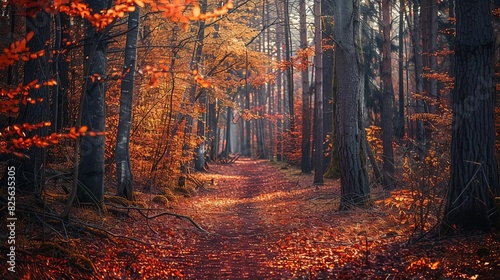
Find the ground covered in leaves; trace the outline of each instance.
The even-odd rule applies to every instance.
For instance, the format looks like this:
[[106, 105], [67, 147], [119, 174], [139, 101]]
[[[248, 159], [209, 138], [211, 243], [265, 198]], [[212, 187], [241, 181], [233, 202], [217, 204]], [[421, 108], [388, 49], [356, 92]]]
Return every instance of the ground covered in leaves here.
[[[211, 165], [209, 172], [201, 176], [208, 183], [192, 198], [182, 200], [167, 210], [189, 216], [209, 233], [198, 230], [188, 221], [165, 215], [147, 221], [136, 211], [129, 211], [127, 216], [119, 217], [105, 215], [100, 225], [118, 236], [111, 238], [89, 232], [79, 233], [64, 243], [40, 246], [38, 250], [19, 249], [15, 276], [5, 271], [5, 261], [0, 269], [0, 273], [14, 279], [498, 279], [500, 272], [500, 233], [441, 239], [421, 239], [415, 243], [407, 242], [413, 231], [409, 220], [402, 220], [401, 209], [386, 201], [402, 199], [395, 191], [392, 197], [382, 196], [371, 208], [337, 212], [340, 190], [338, 180], [329, 180], [319, 189], [311, 185], [312, 176], [300, 174], [298, 170], [263, 161], [241, 159], [232, 164]], [[146, 210], [148, 216], [163, 212], [160, 210]]]

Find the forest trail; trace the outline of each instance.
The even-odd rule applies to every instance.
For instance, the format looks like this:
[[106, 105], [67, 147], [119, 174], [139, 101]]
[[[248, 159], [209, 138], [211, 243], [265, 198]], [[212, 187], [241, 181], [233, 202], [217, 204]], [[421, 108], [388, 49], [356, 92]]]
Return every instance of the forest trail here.
[[186, 267], [184, 274], [187, 278], [198, 279], [236, 279], [247, 278], [251, 279], [288, 278], [293, 277], [292, 273], [283, 268], [276, 260], [278, 255], [277, 243], [288, 235], [309, 223], [305, 193], [318, 195], [322, 194], [310, 186], [301, 187], [299, 181], [293, 181], [275, 167], [270, 167], [268, 162], [242, 159], [232, 165], [214, 166], [212, 175], [217, 185], [215, 191], [187, 201], [181, 207], [192, 213], [191, 216], [207, 227], [211, 234], [205, 235], [200, 235], [195, 250], [183, 256], [183, 261], [193, 264]]

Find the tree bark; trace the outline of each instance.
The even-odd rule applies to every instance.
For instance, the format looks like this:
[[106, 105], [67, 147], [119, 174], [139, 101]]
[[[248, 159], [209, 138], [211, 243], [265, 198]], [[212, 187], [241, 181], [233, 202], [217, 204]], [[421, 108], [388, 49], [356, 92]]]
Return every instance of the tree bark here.
[[[277, 70], [276, 87], [276, 91], [277, 115], [283, 115], [284, 110], [282, 109], [284, 104], [282, 96], [282, 89], [283, 71], [280, 69]], [[283, 123], [282, 119], [278, 118], [276, 128], [277, 132], [276, 155], [276, 161], [282, 161], [282, 153], [283, 155], [282, 146], [282, 141]], [[276, 42], [277, 52], [276, 56], [278, 62], [282, 60], [283, 43], [282, 40], [283, 26], [279, 24], [276, 28]], [[276, 1], [276, 10], [278, 19], [281, 19], [283, 16], [281, 11], [282, 7], [281, 8], [282, 2], [280, 1]]]
[[323, 141], [324, 143], [323, 126], [323, 69], [322, 46], [322, 34], [321, 11], [321, 0], [315, 0], [314, 4], [315, 24], [315, 90], [314, 94], [315, 106], [315, 144], [316, 142], [314, 161], [314, 180], [313, 184], [318, 185], [323, 185], [324, 162]]
[[493, 57], [495, 46], [495, 39], [493, 31], [490, 4], [489, 0], [461, 0], [456, 2], [456, 40], [455, 47], [456, 65], [455, 90], [453, 98], [452, 142], [451, 151], [451, 178], [444, 219], [444, 225], [449, 229], [454, 228], [467, 231], [484, 230], [490, 230], [493, 226], [498, 225], [498, 209], [495, 204], [495, 196], [500, 196], [500, 189], [497, 165], [495, 154], [493, 68]]
[[383, 26], [382, 71], [381, 75], [383, 86], [382, 106], [381, 115], [381, 123], [383, 151], [383, 182], [384, 188], [389, 189], [394, 188], [394, 159], [392, 143], [393, 133], [393, 103], [394, 95], [392, 77], [391, 44], [391, 9], [389, 0], [383, 0], [382, 3]]
[[[26, 29], [27, 33], [34, 32], [32, 39], [25, 44], [31, 53], [36, 53], [43, 50], [45, 51], [43, 55], [34, 59], [30, 59], [24, 63], [24, 84], [26, 85], [37, 80], [38, 88], [33, 87], [29, 90], [27, 98], [35, 99], [43, 98], [43, 101], [35, 104], [26, 104], [20, 103], [19, 114], [15, 122], [18, 124], [36, 124], [50, 120], [50, 104], [48, 87], [42, 84], [47, 81], [49, 76], [49, 66], [48, 61], [49, 53], [46, 42], [49, 40], [50, 32], [50, 16], [44, 11], [37, 11], [35, 17], [29, 14], [35, 10], [27, 10], [26, 23]], [[25, 190], [31, 192], [40, 192], [43, 186], [45, 165], [45, 149], [33, 145], [29, 150], [23, 151], [29, 158], [18, 159], [20, 165], [17, 169], [16, 185]], [[48, 127], [43, 127], [33, 131], [26, 131], [26, 137], [32, 137], [35, 135], [42, 137], [48, 135]]]
[[[417, 94], [423, 94], [424, 89], [423, 86], [423, 80], [422, 75], [423, 71], [422, 50], [420, 39], [419, 14], [419, 0], [413, 0], [413, 54], [415, 58], [415, 75], [416, 85], [415, 90]], [[413, 121], [415, 125], [413, 133], [412, 133], [418, 144], [422, 147], [424, 147], [426, 143], [425, 142], [423, 123], [421, 119], [417, 119]], [[422, 99], [416, 99], [415, 102], [415, 113], [424, 113], [424, 105]]]
[[137, 51], [137, 43], [139, 27], [140, 13], [140, 7], [135, 4], [135, 10], [129, 14], [128, 23], [128, 31], [126, 39], [124, 69], [125, 74], [121, 84], [120, 107], [116, 146], [116, 153], [117, 189], [118, 195], [133, 201], [133, 177], [131, 168], [129, 142], [130, 144], [130, 134], [132, 119], [132, 111], [134, 88]]
[[323, 115], [323, 127], [324, 139], [328, 138], [329, 142], [324, 146], [325, 150], [330, 150], [330, 153], [324, 157], [324, 165], [326, 169], [324, 176], [329, 178], [336, 177], [338, 173], [338, 156], [336, 155], [334, 127], [333, 123], [334, 121], [334, 50], [329, 46], [333, 45], [333, 3], [327, 0], [323, 0], [322, 3], [322, 37], [323, 41], [327, 47], [323, 49], [323, 77], [324, 81], [323, 86], [323, 102], [324, 106]]
[[[101, 37], [101, 33], [97, 31], [90, 23], [86, 22], [85, 25], [84, 69], [89, 69], [84, 72], [90, 74], [83, 79], [87, 79], [82, 115], [81, 126], [87, 126], [89, 131], [100, 132], [105, 132], [105, 93], [106, 89], [105, 84], [105, 80], [107, 60], [107, 47], [105, 41]], [[103, 135], [92, 136], [86, 135], [81, 138], [80, 147], [80, 159], [78, 175], [78, 179], [81, 184], [78, 189], [78, 196], [81, 202], [91, 202], [99, 204], [103, 201], [104, 191], [104, 172], [105, 140]], [[95, 14], [102, 10], [107, 8], [107, 1], [91, 0], [86, 1]]]
[[337, 85], [336, 123], [341, 185], [341, 202], [340, 209], [348, 209], [355, 205], [365, 205], [369, 198], [369, 189], [367, 175], [365, 167], [365, 153], [363, 147], [364, 129], [362, 125], [361, 96], [362, 92], [363, 76], [361, 72], [358, 40], [359, 20], [359, 0], [339, 0], [334, 2], [334, 15], [335, 23], [334, 27], [336, 70], [338, 76]]
[[[307, 64], [302, 66], [301, 72], [302, 84], [302, 132], [301, 155], [301, 173], [311, 173], [311, 160], [310, 156], [311, 142], [311, 118], [310, 103], [309, 80], [309, 75], [308, 58], [302, 58], [302, 63]], [[300, 0], [300, 47], [303, 51], [308, 47], [307, 36], [307, 30], [306, 0]]]
[[404, 32], [405, 0], [399, 0], [399, 19], [398, 36], [399, 40], [398, 53], [398, 106], [399, 104], [398, 112], [398, 116], [396, 130], [396, 136], [401, 140], [405, 137], [405, 108], [404, 85], [404, 70], [403, 63], [404, 41]]
[[[288, 103], [288, 122], [289, 126], [285, 128], [289, 128], [292, 133], [295, 129], [294, 103], [294, 94], [293, 67], [289, 67], [285, 70], [286, 78], [287, 91]], [[291, 48], [290, 27], [289, 16], [290, 18], [289, 7], [289, 0], [285, 0], [284, 7], [284, 29], [285, 37], [284, 35], [285, 45], [285, 57], [286, 61], [291, 62]]]

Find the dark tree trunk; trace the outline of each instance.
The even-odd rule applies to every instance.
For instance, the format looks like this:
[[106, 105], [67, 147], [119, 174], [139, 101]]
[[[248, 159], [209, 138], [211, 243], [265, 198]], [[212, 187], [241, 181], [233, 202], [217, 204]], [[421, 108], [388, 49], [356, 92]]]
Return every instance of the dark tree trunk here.
[[69, 88], [69, 71], [68, 50], [65, 45], [71, 41], [70, 33], [70, 22], [68, 16], [62, 13], [58, 13], [55, 17], [56, 22], [55, 53], [53, 68], [57, 83], [55, 90], [53, 92], [53, 97], [52, 101], [53, 105], [52, 128], [53, 132], [59, 132], [64, 127], [68, 126], [68, 101], [67, 96]]
[[[293, 71], [293, 67], [289, 67], [285, 70], [286, 76], [287, 93], [288, 101], [288, 111], [289, 129], [293, 132], [295, 128], [294, 119], [295, 118], [294, 113], [294, 100]], [[290, 26], [289, 19], [290, 15], [289, 10], [289, 1], [285, 0], [284, 7], [284, 29], [285, 37], [284, 35], [285, 45], [285, 57], [286, 61], [291, 62], [291, 49]]]
[[[195, 148], [194, 169], [198, 171], [204, 171], [205, 169], [206, 158], [205, 155], [205, 148], [206, 140], [205, 133], [206, 113], [203, 113], [200, 119], [198, 119], [197, 126], [197, 136], [200, 140], [200, 144]], [[200, 26], [198, 32], [198, 39], [197, 37], [198, 44], [196, 48], [196, 56], [195, 60], [198, 64], [200, 62], [203, 54], [203, 47], [205, 35], [205, 25], [204, 21], [200, 21]], [[202, 108], [206, 108], [207, 95], [207, 91], [203, 89], [199, 89], [202, 91], [199, 95], [199, 104]], [[204, 0], [200, 1], [201, 7], [201, 13], [206, 13], [207, 5], [207, 1]], [[214, 36], [219, 36], [217, 32]]]
[[[20, 103], [19, 115], [15, 122], [18, 124], [36, 124], [50, 120], [50, 102], [48, 97], [49, 93], [47, 85], [43, 85], [49, 76], [49, 66], [48, 59], [49, 53], [46, 42], [49, 40], [50, 30], [50, 16], [44, 11], [37, 12], [35, 17], [31, 17], [29, 9], [26, 18], [26, 33], [35, 32], [31, 40], [27, 42], [27, 46], [32, 54], [44, 50], [44, 55], [37, 58], [26, 61], [24, 67], [24, 84], [26, 85], [36, 80], [39, 87], [30, 89], [27, 97], [34, 99], [43, 98], [42, 102], [34, 104], [27, 103], [27, 104]], [[17, 177], [16, 184], [21, 189], [38, 193], [43, 186], [45, 165], [45, 150], [34, 145], [30, 149], [24, 152], [29, 158], [19, 159], [20, 165], [16, 173]], [[26, 131], [26, 137], [32, 137], [35, 135], [42, 137], [48, 135], [48, 128], [44, 127], [33, 131]]]
[[323, 119], [323, 127], [324, 139], [329, 139], [324, 148], [330, 151], [324, 158], [324, 166], [327, 166], [325, 174], [325, 177], [335, 177], [338, 172], [338, 158], [335, 151], [335, 139], [333, 122], [334, 116], [334, 69], [334, 57], [333, 48], [329, 48], [333, 43], [333, 3], [327, 0], [323, 0], [322, 3], [323, 26], [322, 31], [323, 38], [326, 48], [323, 49], [323, 77], [324, 81], [323, 86], [323, 102], [324, 106]]
[[117, 191], [118, 195], [133, 200], [133, 179], [131, 167], [129, 146], [130, 140], [130, 132], [132, 120], [132, 111], [134, 88], [137, 51], [137, 43], [140, 15], [140, 7], [136, 5], [135, 11], [129, 14], [128, 23], [128, 31], [126, 41], [125, 51], [124, 72], [125, 74], [121, 84], [120, 109], [116, 145], [116, 159], [117, 181]]
[[[311, 118], [310, 103], [309, 80], [309, 67], [304, 64], [301, 70], [302, 80], [302, 132], [301, 155], [301, 169], [302, 173], [309, 173], [312, 171], [311, 164], [310, 152], [311, 146]], [[306, 5], [306, 0], [300, 0], [300, 48], [305, 50], [308, 46], [307, 38]], [[303, 62], [307, 64], [308, 60], [304, 59]]]
[[401, 141], [405, 135], [405, 108], [404, 85], [404, 70], [403, 66], [404, 44], [404, 20], [405, 12], [404, 14], [405, 6], [405, 0], [400, 0], [399, 5], [399, 21], [398, 36], [399, 40], [398, 53], [398, 107], [398, 116], [396, 130], [396, 135]]
[[[87, 126], [89, 131], [100, 132], [105, 131], [105, 80], [107, 61], [107, 47], [105, 41], [101, 36], [101, 32], [96, 31], [95, 27], [86, 22], [85, 27], [84, 68], [86, 73], [90, 74], [83, 79], [87, 79], [84, 100], [81, 125]], [[104, 174], [105, 140], [103, 135], [94, 136], [94, 137], [87, 135], [81, 138], [80, 149], [80, 159], [78, 175], [78, 179], [81, 184], [78, 189], [78, 196], [81, 202], [93, 202], [98, 204], [103, 201], [104, 191]], [[107, 8], [107, 1], [91, 0], [86, 1], [95, 14], [102, 10]]]
[[324, 140], [323, 127], [323, 70], [322, 45], [321, 0], [315, 0], [314, 4], [315, 24], [315, 90], [314, 94], [315, 106], [315, 129], [314, 134], [316, 146], [315, 148], [314, 165], [314, 180], [313, 184], [318, 185], [323, 185], [324, 161], [323, 144]]
[[493, 31], [490, 4], [490, 0], [461, 0], [456, 2], [456, 41], [455, 46], [456, 66], [455, 91], [453, 99], [452, 145], [451, 150], [451, 178], [445, 213], [444, 222], [446, 227], [469, 231], [480, 230], [488, 230], [498, 223], [498, 209], [495, 204], [495, 197], [500, 195], [497, 164], [495, 156], [493, 69], [493, 56], [495, 48], [495, 39]]
[[[416, 90], [415, 90], [417, 94], [423, 94], [424, 89], [423, 86], [423, 80], [422, 75], [423, 71], [422, 50], [420, 39], [419, 14], [419, 0], [413, 0], [413, 38], [413, 53], [415, 60], [415, 68]], [[415, 131], [413, 131], [413, 135], [419, 145], [423, 147], [426, 144], [424, 134], [423, 124], [422, 120], [418, 119], [414, 120], [415, 126]], [[424, 113], [424, 105], [422, 99], [416, 99], [415, 102], [415, 109], [416, 113]]]
[[382, 69], [381, 77], [383, 85], [382, 107], [381, 114], [381, 123], [383, 151], [383, 182], [384, 188], [389, 189], [393, 188], [394, 184], [394, 159], [392, 143], [393, 133], [393, 103], [394, 95], [392, 78], [391, 43], [391, 9], [389, 0], [383, 0], [382, 3], [383, 24]]
[[225, 141], [225, 145], [223, 153], [223, 158], [224, 158], [228, 159], [230, 154], [232, 150], [231, 143], [231, 135], [232, 113], [232, 109], [231, 107], [227, 107], [226, 122]]
[[218, 142], [216, 131], [217, 133], [217, 128], [218, 120], [216, 110], [216, 106], [217, 100], [213, 99], [215, 100], [209, 100], [208, 111], [209, 126], [208, 131], [209, 154], [209, 158], [211, 161], [215, 161], [217, 157], [217, 140]]
[[195, 170], [200, 171], [204, 171], [206, 167], [206, 148], [205, 150], [207, 140], [205, 136], [206, 130], [207, 112], [206, 114], [207, 100], [207, 90], [201, 89], [202, 91], [199, 98], [199, 104], [203, 109], [201, 115], [198, 120], [197, 129], [197, 136], [199, 139], [199, 145], [195, 149], [195, 153], [194, 166]]
[[[282, 85], [283, 74], [281, 69], [277, 69], [276, 88], [277, 88], [276, 92], [277, 114], [281, 115], [283, 114], [283, 110]], [[277, 131], [276, 158], [277, 161], [282, 161], [282, 143], [283, 121], [278, 118], [276, 127]], [[282, 61], [282, 48], [283, 44], [282, 40], [283, 26], [279, 24], [276, 28], [276, 33], [277, 61]], [[276, 0], [276, 10], [278, 19], [282, 18], [281, 6], [282, 2]]]
[[334, 36], [336, 40], [335, 51], [337, 80], [336, 121], [341, 187], [341, 204], [340, 209], [347, 209], [354, 205], [365, 205], [369, 198], [369, 189], [367, 175], [365, 167], [365, 155], [363, 142], [364, 134], [364, 128], [362, 124], [361, 100], [363, 77], [360, 67], [360, 61], [358, 40], [359, 20], [359, 0], [353, 0], [334, 1]]

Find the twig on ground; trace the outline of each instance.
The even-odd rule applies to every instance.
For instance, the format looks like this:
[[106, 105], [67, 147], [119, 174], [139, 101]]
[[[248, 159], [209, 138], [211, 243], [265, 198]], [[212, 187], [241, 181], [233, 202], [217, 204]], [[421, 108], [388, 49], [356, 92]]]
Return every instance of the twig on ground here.
[[191, 217], [183, 215], [170, 212], [164, 211], [160, 213], [149, 216], [141, 211], [146, 210], [148, 211], [153, 210], [162, 210], [160, 209], [141, 208], [137, 207], [125, 207], [113, 205], [108, 205], [110, 206], [117, 209], [128, 210], [136, 210], [140, 215], [149, 220], [149, 219], [153, 219], [158, 217], [167, 215], [177, 217], [175, 218], [183, 219], [187, 220], [196, 227], [196, 228], [205, 233], [211, 233], [204, 229], [191, 218]]

